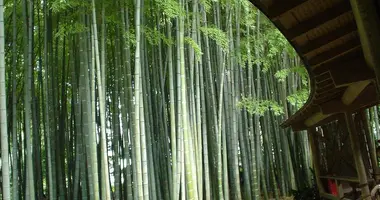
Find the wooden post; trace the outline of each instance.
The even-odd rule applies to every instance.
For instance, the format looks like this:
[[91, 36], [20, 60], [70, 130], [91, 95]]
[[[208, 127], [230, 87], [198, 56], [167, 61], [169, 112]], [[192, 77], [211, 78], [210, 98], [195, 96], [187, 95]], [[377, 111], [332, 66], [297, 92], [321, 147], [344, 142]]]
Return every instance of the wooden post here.
[[319, 152], [316, 146], [316, 143], [314, 135], [316, 132], [315, 128], [310, 128], [306, 131], [308, 132], [309, 143], [310, 149], [311, 147], [313, 166], [314, 164], [314, 170], [316, 179], [316, 183], [318, 187], [319, 192], [321, 193], [325, 193], [325, 191], [322, 183], [320, 177], [320, 171], [319, 166], [320, 168], [319, 157]]
[[370, 200], [370, 193], [368, 183], [367, 176], [365, 168], [363, 161], [360, 145], [358, 136], [356, 131], [354, 122], [352, 117], [352, 113], [345, 113], [345, 119], [349, 135], [355, 163], [357, 173], [359, 180], [359, 181], [361, 188], [361, 195], [362, 199], [369, 200]]
[[369, 66], [374, 69], [376, 76], [378, 93], [380, 88], [380, 27], [380, 20], [378, 15], [376, 9], [375, 1], [371, 0], [350, 0], [351, 5], [357, 26], [362, 47], [365, 58], [368, 65]]
[[377, 157], [376, 150], [373, 145], [369, 128], [367, 117], [363, 110], [359, 112], [359, 117], [361, 118], [363, 125], [365, 135], [367, 139], [367, 143], [369, 150], [371, 162], [372, 165], [375, 182], [376, 183], [378, 183], [379, 179], [379, 169], [377, 161]]

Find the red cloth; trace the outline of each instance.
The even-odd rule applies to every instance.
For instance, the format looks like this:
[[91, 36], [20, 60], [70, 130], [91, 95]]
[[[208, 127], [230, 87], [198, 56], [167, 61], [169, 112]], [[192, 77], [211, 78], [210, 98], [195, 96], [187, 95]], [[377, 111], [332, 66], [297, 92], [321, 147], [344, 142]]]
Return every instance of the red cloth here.
[[335, 196], [338, 196], [337, 186], [334, 180], [328, 179], [328, 186], [331, 194]]

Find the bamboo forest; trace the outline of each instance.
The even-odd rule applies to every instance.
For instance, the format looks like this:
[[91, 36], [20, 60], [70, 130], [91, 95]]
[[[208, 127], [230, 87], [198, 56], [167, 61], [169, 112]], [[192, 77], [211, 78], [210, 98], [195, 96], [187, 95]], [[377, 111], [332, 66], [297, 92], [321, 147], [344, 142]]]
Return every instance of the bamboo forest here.
[[[308, 74], [296, 52], [270, 20], [247, 0], [0, 0], [0, 123], [1, 127], [0, 200], [64, 200], [69, 199], [114, 200], [125, 199], [130, 200], [227, 199], [291, 199], [295, 192], [314, 187], [313, 167], [307, 135], [302, 132], [295, 133], [289, 128], [282, 128], [280, 124], [304, 104], [309, 94], [309, 81]], [[376, 107], [370, 110], [370, 123], [379, 123]]]

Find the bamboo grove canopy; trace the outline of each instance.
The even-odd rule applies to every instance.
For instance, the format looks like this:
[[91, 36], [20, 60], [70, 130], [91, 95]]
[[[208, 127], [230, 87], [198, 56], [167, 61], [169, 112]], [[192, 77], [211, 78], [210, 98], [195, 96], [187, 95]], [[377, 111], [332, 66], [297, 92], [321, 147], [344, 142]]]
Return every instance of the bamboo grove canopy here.
[[[302, 59], [308, 71], [310, 80], [310, 95], [306, 104], [281, 125], [290, 126], [296, 131], [318, 126], [336, 119], [340, 112], [354, 112], [378, 104], [380, 99], [376, 93], [374, 66], [377, 58], [371, 57], [371, 53], [366, 53], [370, 51], [376, 55], [373, 50], [379, 39], [374, 37], [369, 41], [364, 36], [360, 37], [358, 27], [366, 27], [370, 26], [371, 21], [365, 18], [355, 17], [360, 11], [365, 12], [376, 9], [372, 1], [364, 1], [360, 2], [345, 0], [291, 0], [287, 1], [277, 0], [251, 0], [252, 3], [265, 13], [268, 17], [290, 42]], [[376, 35], [379, 25], [377, 21], [369, 34]]]
[[[0, 106], [1, 158], [0, 199], [75, 199], [153, 199], [266, 199], [290, 196], [292, 191], [312, 186], [310, 151], [307, 147], [307, 134], [282, 134], [291, 130], [278, 127], [281, 121], [296, 110], [306, 100], [308, 88], [306, 70], [300, 66], [300, 59], [285, 39], [272, 23], [247, 0], [42, 0], [0, 0]], [[253, 100], [255, 112], [237, 106], [245, 99]], [[297, 99], [295, 104], [288, 98]]]
[[[235, 0], [80, 0], [76, 1], [46, 0], [42, 1], [24, 0], [0, 0], [0, 72], [1, 186], [0, 196], [4, 199], [51, 199], [151, 199], [256, 199], [289, 196], [291, 190], [311, 186], [310, 155], [306, 134], [287, 134], [291, 129], [279, 129], [279, 123], [283, 118], [269, 111], [266, 117], [234, 106], [247, 96], [258, 100], [257, 105], [274, 103], [270, 99], [280, 100], [286, 117], [298, 107], [287, 102], [288, 93], [292, 95], [299, 89], [306, 92], [307, 80], [292, 74], [292, 83], [277, 83], [273, 72], [299, 67], [299, 59], [289, 52], [285, 39], [276, 40], [279, 32], [247, 1]], [[297, 131], [316, 126], [336, 117], [336, 113], [349, 110], [354, 111], [377, 103], [373, 81], [376, 77], [372, 70], [378, 60], [371, 53], [378, 41], [363, 40], [360, 27], [369, 27], [366, 23], [360, 24], [351, 8], [353, 1], [343, 0], [251, 0], [254, 4], [277, 26], [302, 58], [310, 77], [311, 94], [305, 106], [283, 124]], [[325, 129], [347, 137], [344, 123]], [[271, 46], [277, 46], [276, 53], [268, 52]], [[271, 62], [269, 68], [263, 60]], [[376, 28], [371, 34], [377, 36]], [[266, 67], [269, 73], [263, 73]]]

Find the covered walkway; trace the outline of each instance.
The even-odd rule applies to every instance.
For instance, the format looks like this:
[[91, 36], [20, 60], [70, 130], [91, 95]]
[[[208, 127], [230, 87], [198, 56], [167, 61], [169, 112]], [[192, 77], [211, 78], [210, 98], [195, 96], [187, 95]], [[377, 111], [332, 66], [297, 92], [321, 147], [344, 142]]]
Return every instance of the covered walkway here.
[[[302, 59], [310, 77], [310, 97], [303, 107], [283, 123], [283, 127], [290, 127], [295, 131], [308, 130], [319, 190], [321, 195], [330, 199], [340, 199], [345, 197], [349, 199], [356, 199], [357, 192], [362, 199], [370, 199], [369, 191], [379, 180], [378, 166], [375, 149], [371, 141], [366, 117], [363, 110], [373, 106], [379, 104], [380, 67], [380, 1], [375, 0], [256, 0], [251, 0], [279, 29], [292, 45]], [[337, 194], [332, 194], [328, 187], [332, 180], [337, 187]], [[346, 196], [348, 192], [352, 196]]]

